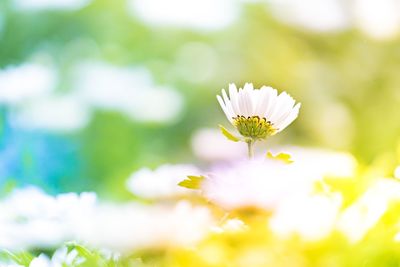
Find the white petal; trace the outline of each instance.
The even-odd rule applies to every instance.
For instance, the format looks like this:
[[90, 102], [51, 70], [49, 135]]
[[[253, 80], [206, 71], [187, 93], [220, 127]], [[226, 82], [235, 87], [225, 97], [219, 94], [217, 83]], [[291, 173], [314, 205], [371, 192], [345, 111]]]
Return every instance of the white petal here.
[[243, 88], [244, 90], [253, 91], [254, 89], [253, 84], [251, 83], [245, 83], [244, 87]]
[[238, 100], [240, 112], [238, 115], [241, 115], [247, 117], [249, 113], [247, 105], [246, 91], [241, 88], [239, 90], [238, 96]]
[[274, 109], [272, 113], [270, 115], [268, 119], [273, 123], [278, 123], [278, 119], [290, 109], [292, 108], [295, 102], [286, 92], [284, 92], [280, 94], [276, 100], [276, 104]]
[[296, 101], [287, 94], [281, 101], [279, 109], [279, 111], [277, 111], [272, 115], [271, 116], [271, 120], [275, 125], [278, 124], [283, 121], [288, 117], [292, 110], [294, 106], [295, 102]]
[[262, 89], [258, 90], [259, 94], [254, 96], [256, 97], [255, 100], [256, 106], [255, 111], [255, 115], [259, 116], [261, 118], [264, 116], [266, 108], [266, 104], [268, 103], [268, 93], [270, 93], [266, 90], [260, 90]]
[[254, 115], [255, 107], [254, 103], [255, 104], [253, 100], [254, 88], [252, 83], [246, 83], [244, 86], [244, 91], [246, 91], [246, 100], [247, 104], [248, 114], [247, 116], [252, 116]]
[[222, 94], [225, 104], [226, 107], [230, 115], [232, 115], [230, 119], [232, 119], [232, 116], [233, 118], [235, 113], [232, 107], [231, 101], [229, 99], [227, 95], [225, 90], [223, 88], [222, 90]]
[[247, 99], [249, 115], [247, 116], [253, 116], [255, 115], [256, 103], [254, 100], [255, 100], [255, 94], [257, 94], [257, 92], [254, 88], [252, 83], [246, 83], [244, 87], [247, 92]]
[[286, 127], [298, 116], [300, 105], [295, 106], [295, 100], [290, 95], [285, 92], [278, 95], [278, 91], [270, 87], [263, 86], [261, 89], [254, 89], [253, 84], [247, 82], [243, 87], [238, 90], [235, 84], [229, 84], [229, 96], [223, 88], [222, 94], [216, 97], [228, 119], [232, 122], [234, 117], [238, 116], [238, 115], [247, 117], [254, 116], [263, 117], [272, 122], [274, 126], [280, 130], [284, 129]]
[[254, 89], [251, 94], [252, 104], [252, 115], [255, 116], [259, 116], [258, 111], [257, 113], [259, 102], [260, 102], [261, 92], [259, 89]]
[[270, 116], [274, 109], [276, 104], [276, 100], [278, 96], [278, 94], [277, 90], [272, 88], [273, 87], [262, 87], [262, 90], [267, 90], [268, 93], [266, 98], [267, 98], [265, 105], [264, 117], [268, 120], [269, 120]]
[[240, 111], [238, 101], [238, 94], [237, 90], [236, 85], [231, 83], [230, 85], [229, 83], [229, 94], [233, 110], [235, 114], [236, 115], [240, 114]]
[[225, 103], [224, 103], [222, 98], [220, 97], [222, 96], [217, 95], [217, 99], [220, 105], [229, 121], [232, 121], [232, 114], [230, 114], [225, 105]]
[[293, 109], [289, 116], [283, 121], [278, 125], [276, 127], [278, 128], [278, 132], [282, 131], [284, 129], [294, 121], [298, 116], [300, 107], [301, 107], [301, 103], [298, 103]]

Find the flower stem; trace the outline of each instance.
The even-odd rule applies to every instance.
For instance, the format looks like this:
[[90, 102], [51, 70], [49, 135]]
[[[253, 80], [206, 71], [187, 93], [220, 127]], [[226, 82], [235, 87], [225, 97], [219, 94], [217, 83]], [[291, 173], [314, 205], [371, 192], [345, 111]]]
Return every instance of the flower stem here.
[[249, 159], [253, 158], [254, 154], [254, 146], [253, 146], [255, 142], [253, 139], [250, 139], [246, 141], [246, 142], [248, 146], [248, 155]]

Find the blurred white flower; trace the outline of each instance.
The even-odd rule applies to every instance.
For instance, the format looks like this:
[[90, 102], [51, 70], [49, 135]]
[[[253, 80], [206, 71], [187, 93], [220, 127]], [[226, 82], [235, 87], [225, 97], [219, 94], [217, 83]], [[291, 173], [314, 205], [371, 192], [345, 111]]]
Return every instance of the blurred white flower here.
[[290, 165], [276, 160], [251, 160], [238, 162], [229, 166], [221, 166], [214, 170], [207, 176], [202, 185], [203, 194], [212, 202], [228, 210], [252, 207], [256, 207], [271, 210], [275, 209], [282, 201], [288, 198], [310, 193], [313, 188], [313, 182], [308, 178], [306, 173], [300, 173]]
[[394, 178], [400, 179], [400, 166], [397, 166], [394, 171]]
[[289, 237], [294, 234], [298, 235], [306, 241], [313, 241], [320, 240], [328, 236], [335, 228], [342, 201], [341, 196], [337, 194], [329, 196], [327, 195], [317, 194], [315, 195], [303, 196], [295, 198], [289, 198], [280, 205], [270, 220], [269, 225], [273, 232], [284, 237]]
[[353, 2], [354, 6], [353, 7], [355, 19], [355, 24], [364, 32], [370, 36], [377, 39], [387, 39], [395, 37], [399, 33], [400, 29], [400, 16], [399, 12], [400, 8], [400, 2], [396, 0], [356, 0]]
[[400, 16], [398, 12], [400, 5], [399, 1], [395, 0], [357, 0], [348, 2], [337, 0], [328, 0], [324, 1], [312, 0], [299, 1], [293, 0], [267, 0], [268, 3], [274, 15], [279, 19], [284, 22], [310, 30], [320, 32], [345, 30], [353, 26], [357, 27], [372, 38], [381, 39], [389, 39], [398, 35], [400, 30]]
[[37, 257], [33, 259], [29, 265], [29, 267], [52, 267], [52, 265], [51, 260], [44, 254], [42, 254]]
[[45, 254], [41, 254], [37, 257], [32, 260], [29, 266], [30, 267], [58, 267], [71, 266], [75, 266], [75, 264], [79, 264], [85, 261], [85, 259], [81, 257], [78, 256], [78, 252], [74, 249], [69, 252], [67, 248], [66, 247], [62, 247], [57, 250], [54, 253], [51, 259], [47, 256]]
[[11, 195], [4, 200], [0, 202], [0, 247], [11, 249], [19, 249], [35, 247], [50, 247], [58, 245], [63, 242], [71, 240], [75, 237], [74, 230], [71, 224], [77, 218], [81, 218], [92, 208], [96, 201], [96, 196], [91, 193], [82, 193], [80, 196], [74, 193], [64, 194], [54, 197], [45, 194], [41, 191], [35, 188], [28, 188], [14, 191]]
[[154, 87], [153, 89], [149, 89], [141, 88], [141, 91], [137, 92], [137, 93], [132, 106], [127, 110], [127, 114], [133, 118], [140, 121], [159, 122], [163, 122], [163, 123], [175, 121], [178, 117], [180, 113], [183, 108], [183, 99], [180, 93], [177, 91], [168, 87]]
[[115, 66], [100, 62], [92, 62], [79, 65], [76, 69], [76, 83], [75, 87], [76, 93], [81, 99], [93, 107], [118, 111], [124, 113], [134, 120], [156, 122], [166, 123], [177, 119], [183, 107], [183, 98], [177, 91], [172, 88], [154, 85], [153, 78], [148, 70], [141, 68], [124, 68]]
[[74, 78], [76, 82], [75, 88], [82, 98], [94, 106], [109, 109], [118, 109], [122, 106], [125, 107], [132, 103], [136, 92], [143, 88], [146, 89], [152, 84], [152, 78], [150, 74], [146, 69], [140, 68], [125, 68], [119, 67], [103, 62], [86, 62], [78, 65], [75, 70], [76, 73]]
[[52, 131], [58, 131], [62, 132], [75, 131], [84, 128], [89, 123], [91, 115], [89, 109], [86, 104], [82, 103], [77, 97], [73, 95], [67, 96], [56, 96], [44, 97], [27, 103], [26, 105], [19, 107], [12, 112], [13, 122], [24, 128], [41, 129]]
[[238, 16], [240, 11], [240, 8], [235, 1], [229, 0], [206, 0], [198, 1], [176, 0], [165, 1], [163, 0], [128, 0], [128, 7], [131, 15], [135, 18], [137, 17], [141, 20], [152, 25], [165, 27], [165, 26], [185, 28], [189, 28], [197, 30], [220, 30], [232, 24]]
[[193, 165], [182, 165], [163, 165], [154, 170], [151, 170], [147, 168], [142, 168], [131, 175], [127, 181], [127, 186], [130, 192], [140, 197], [152, 199], [177, 197], [193, 193], [194, 191], [177, 185], [178, 183], [186, 179], [187, 175], [199, 175], [200, 171]]
[[0, 103], [11, 104], [18, 104], [31, 99], [41, 97], [51, 92], [55, 87], [57, 79], [56, 73], [48, 67], [42, 65], [31, 63], [25, 63], [25, 64], [0, 70]]
[[73, 264], [81, 263], [85, 261], [85, 259], [79, 256], [78, 257], [78, 252], [75, 248], [69, 251], [67, 247], [61, 247], [55, 251], [51, 259], [52, 264], [56, 266], [60, 266], [61, 267], [66, 265], [69, 266]]
[[267, 0], [273, 13], [276, 17], [284, 22], [289, 23], [295, 26], [318, 32], [333, 31], [343, 30], [349, 27], [350, 22], [350, 18], [347, 13], [346, 6], [339, 0], [327, 0], [323, 1], [315, 0], [305, 0], [301, 1], [293, 0]]
[[295, 100], [285, 92], [278, 95], [278, 91], [272, 88], [264, 86], [259, 89], [254, 89], [252, 83], [246, 83], [244, 87], [238, 90], [234, 84], [229, 84], [229, 98], [224, 89], [222, 91], [222, 97], [217, 94], [217, 98], [225, 114], [230, 122], [237, 128], [241, 135], [255, 139], [262, 139], [275, 134], [283, 130], [297, 118], [301, 103], [295, 104]]
[[396, 234], [393, 239], [395, 242], [400, 242], [400, 232]]
[[273, 148], [272, 151], [276, 151], [277, 154], [280, 151], [290, 154], [292, 161], [293, 159], [292, 167], [298, 169], [298, 172], [306, 173], [309, 178], [313, 180], [319, 180], [323, 177], [338, 178], [349, 178], [355, 176], [357, 168], [357, 161], [352, 154], [345, 152], [335, 151], [323, 149], [288, 146]]
[[[92, 246], [117, 252], [130, 252], [134, 249], [149, 248], [158, 248], [168, 246], [188, 246], [200, 240], [211, 228], [213, 222], [209, 209], [202, 207], [194, 207], [186, 202], [180, 202], [174, 206], [153, 205], [149, 206], [134, 203], [120, 204], [98, 204], [95, 195], [91, 193], [83, 193], [79, 195], [72, 193], [59, 195], [55, 197], [47, 195], [34, 187], [16, 191], [0, 203], [0, 247], [12, 250], [35, 248], [51, 248], [68, 241], [74, 241]], [[51, 260], [44, 256], [38, 258], [32, 263], [41, 267], [45, 266], [58, 267], [57, 263], [76, 260], [76, 252], [66, 253], [65, 249], [54, 254]]]
[[94, 246], [124, 252], [130, 252], [134, 249], [145, 248], [160, 248], [168, 246], [189, 246], [202, 239], [206, 233], [207, 234], [211, 227], [212, 220], [208, 209], [201, 207], [192, 207], [188, 202], [178, 202], [174, 207], [153, 205], [149, 206], [135, 204], [119, 205], [103, 205], [98, 207], [85, 215], [84, 220], [80, 220], [77, 226], [79, 232], [78, 236], [83, 240]]
[[242, 157], [246, 152], [246, 147], [241, 143], [237, 143], [229, 141], [226, 137], [223, 136], [219, 130], [208, 128], [204, 128], [199, 130], [194, 133], [191, 139], [191, 146], [194, 153], [198, 158], [209, 161], [225, 161], [234, 160]]
[[13, 4], [16, 9], [27, 10], [25, 11], [47, 10], [58, 10], [62, 9], [67, 10], [74, 10], [79, 9], [87, 5], [92, 1], [90, 0], [56, 0], [58, 1], [50, 0], [14, 0]]
[[340, 217], [338, 224], [338, 229], [346, 235], [352, 243], [360, 241], [371, 228], [373, 228], [385, 213], [392, 202], [400, 200], [400, 183], [397, 181], [389, 179], [381, 178], [369, 187], [369, 189], [353, 204], [344, 211]]

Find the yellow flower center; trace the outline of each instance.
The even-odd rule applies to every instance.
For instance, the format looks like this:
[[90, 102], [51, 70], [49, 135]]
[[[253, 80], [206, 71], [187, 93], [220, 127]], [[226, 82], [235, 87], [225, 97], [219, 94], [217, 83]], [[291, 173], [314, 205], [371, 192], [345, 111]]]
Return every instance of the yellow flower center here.
[[242, 116], [238, 116], [233, 119], [233, 124], [237, 129], [241, 135], [245, 137], [249, 137], [253, 139], [265, 139], [266, 137], [274, 135], [278, 129], [274, 128], [272, 123], [264, 118], [259, 118], [258, 116], [246, 117]]

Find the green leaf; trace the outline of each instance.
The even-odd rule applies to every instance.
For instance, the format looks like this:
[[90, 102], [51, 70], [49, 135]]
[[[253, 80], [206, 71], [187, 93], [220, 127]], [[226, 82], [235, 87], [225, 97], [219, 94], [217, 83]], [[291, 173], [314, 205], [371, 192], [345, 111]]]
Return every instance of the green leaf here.
[[187, 179], [184, 180], [177, 184], [180, 186], [183, 187], [190, 189], [199, 189], [201, 188], [201, 184], [204, 179], [204, 176], [187, 176]]
[[[76, 250], [79, 256], [81, 256], [84, 260], [84, 261], [83, 265], [78, 265], [81, 266], [88, 266], [105, 267], [116, 266], [112, 260], [108, 260], [102, 256], [100, 252], [96, 250], [92, 251], [85, 247], [75, 242], [67, 242], [66, 245], [67, 247], [69, 252], [72, 250]], [[115, 265], [111, 265], [111, 263], [113, 264]]]
[[240, 138], [235, 136], [227, 130], [224, 126], [220, 125], [219, 126], [221, 131], [224, 136], [228, 139], [232, 141], [237, 142], [241, 140]]
[[87, 259], [93, 257], [93, 253], [88, 249], [83, 246], [78, 244], [74, 242], [67, 242], [66, 245], [68, 249], [68, 253], [69, 252], [74, 249], [78, 252], [79, 255]]
[[282, 161], [288, 164], [295, 162], [292, 159], [290, 154], [284, 153], [280, 153], [274, 156], [270, 151], [268, 151], [266, 156], [271, 159], [278, 160]]
[[34, 257], [35, 256], [28, 252], [22, 252], [15, 254], [5, 249], [4, 249], [0, 251], [0, 255], [1, 254], [13, 261], [19, 265], [25, 266], [29, 266]]

